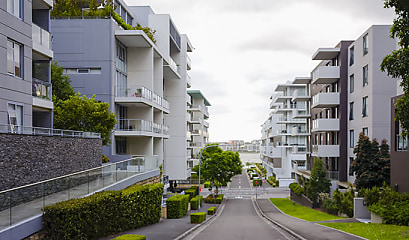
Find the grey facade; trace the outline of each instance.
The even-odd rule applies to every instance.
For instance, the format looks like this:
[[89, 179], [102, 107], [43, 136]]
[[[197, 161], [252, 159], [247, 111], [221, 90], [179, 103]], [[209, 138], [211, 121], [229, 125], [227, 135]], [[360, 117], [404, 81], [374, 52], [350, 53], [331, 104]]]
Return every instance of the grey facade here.
[[50, 43], [49, 24], [49, 13], [52, 6], [52, 0], [35, 0], [31, 1], [25, 0], [20, 1], [16, 0], [9, 1], [1, 1], [0, 6], [0, 57], [1, 61], [0, 68], [0, 126], [2, 130], [19, 131], [24, 127], [52, 127], [52, 114], [53, 104], [51, 100], [50, 67], [50, 61], [53, 56]]

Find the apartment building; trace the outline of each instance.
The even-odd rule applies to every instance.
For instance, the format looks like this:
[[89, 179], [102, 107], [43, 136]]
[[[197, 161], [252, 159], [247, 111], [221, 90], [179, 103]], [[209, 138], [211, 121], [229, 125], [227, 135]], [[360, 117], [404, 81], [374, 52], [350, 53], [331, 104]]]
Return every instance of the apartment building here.
[[271, 98], [270, 110], [272, 109], [268, 119], [263, 125], [261, 145], [261, 158], [269, 176], [273, 175], [280, 180], [280, 185], [285, 185], [295, 177], [296, 170], [306, 170], [307, 150], [307, 140], [310, 134], [307, 122], [308, 103], [309, 97], [307, 86], [295, 81], [277, 85]]
[[[358, 140], [359, 133], [363, 132], [372, 139], [376, 138], [380, 141], [385, 138], [389, 143], [391, 132], [390, 127], [391, 123], [390, 116], [384, 113], [390, 111], [390, 98], [396, 95], [396, 81], [380, 71], [380, 64], [384, 56], [396, 48], [396, 40], [388, 38], [390, 26], [373, 25], [354, 41], [342, 41], [332, 48], [320, 48], [313, 54], [312, 59], [321, 61], [312, 71], [310, 77], [304, 78], [296, 78], [293, 83], [306, 84], [306, 96], [299, 99], [305, 101], [306, 111], [298, 112], [301, 117], [306, 119], [306, 129], [311, 132], [311, 138], [307, 137], [306, 167], [294, 169], [296, 173], [308, 177], [315, 157], [320, 157], [326, 165], [328, 172], [328, 176], [336, 186], [347, 186], [347, 182], [355, 182], [354, 173], [349, 170], [354, 157], [353, 149]], [[267, 163], [272, 164], [273, 169], [278, 167], [279, 159], [284, 157], [284, 152], [277, 151], [277, 144], [273, 143], [284, 140], [274, 132], [280, 129], [273, 129], [281, 121], [277, 114], [285, 115], [286, 109], [276, 100], [284, 98], [285, 94], [281, 96], [275, 96], [270, 107], [276, 109], [263, 125], [263, 138], [264, 154], [274, 154], [267, 157]], [[289, 104], [298, 103], [296, 98], [292, 98], [291, 102], [283, 99], [281, 102]], [[287, 172], [295, 167], [288, 165], [281, 167]], [[297, 113], [293, 113], [292, 118], [297, 117]], [[307, 99], [309, 93], [312, 100]], [[284, 133], [288, 129], [281, 129]], [[280, 90], [280, 84], [276, 90]], [[269, 128], [270, 123], [273, 127]]]
[[3, 132], [31, 132], [31, 127], [46, 127], [50, 128], [52, 125], [52, 116], [53, 104], [51, 100], [50, 62], [53, 57], [53, 52], [51, 49], [49, 29], [50, 10], [53, 5], [53, 0], [8, 0], [0, 2], [0, 54], [4, 60], [0, 70], [0, 130]]
[[188, 103], [187, 116], [187, 127], [188, 125], [187, 137], [188, 145], [187, 143], [188, 163], [189, 161], [188, 167], [191, 168], [199, 163], [199, 156], [200, 150], [208, 144], [209, 140], [209, 123], [206, 121], [209, 117], [209, 113], [208, 108], [211, 104], [200, 90], [187, 90], [188, 98], [191, 101]]
[[111, 17], [93, 17], [56, 18], [51, 20], [55, 58], [58, 62], [70, 76], [73, 88], [77, 91], [88, 96], [95, 95], [97, 100], [110, 103], [110, 110], [115, 113], [118, 122], [111, 137], [112, 142], [110, 146], [104, 148], [103, 152], [110, 157], [112, 161], [128, 158], [132, 156], [145, 156], [145, 166], [163, 164], [164, 175], [168, 175], [170, 179], [186, 179], [188, 175], [187, 169], [186, 132], [186, 89], [192, 83], [187, 72], [191, 67], [191, 62], [188, 54], [193, 48], [187, 36], [180, 34], [169, 14], [157, 14], [148, 6], [128, 6], [121, 0], [115, 0], [116, 11], [127, 24], [134, 26], [138, 23], [144, 27], [149, 27], [156, 31], [154, 35], [156, 43], [140, 30], [125, 30]]

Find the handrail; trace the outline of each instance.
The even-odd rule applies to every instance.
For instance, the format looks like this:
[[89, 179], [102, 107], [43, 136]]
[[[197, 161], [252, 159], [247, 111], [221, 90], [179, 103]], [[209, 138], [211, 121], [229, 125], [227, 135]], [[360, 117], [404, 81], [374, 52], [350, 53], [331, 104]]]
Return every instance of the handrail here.
[[[27, 135], [37, 135], [42, 136], [40, 135], [55, 136], [71, 137], [94, 138], [101, 138], [101, 134], [100, 133], [80, 131], [70, 130], [59, 129], [39, 127], [33, 127], [17, 125], [9, 124], [0, 124], [0, 133], [24, 134]], [[69, 134], [64, 134], [66, 133], [71, 133]]]

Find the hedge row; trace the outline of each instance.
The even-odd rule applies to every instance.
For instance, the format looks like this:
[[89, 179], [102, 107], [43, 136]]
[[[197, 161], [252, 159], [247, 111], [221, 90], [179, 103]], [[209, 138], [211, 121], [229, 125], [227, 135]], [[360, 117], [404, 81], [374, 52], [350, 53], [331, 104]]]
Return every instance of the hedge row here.
[[190, 216], [191, 223], [200, 223], [206, 220], [206, 212], [198, 212], [196, 213], [191, 213]]
[[217, 208], [215, 207], [210, 207], [209, 209], [208, 207], [207, 214], [210, 215], [214, 215], [216, 212]]
[[126, 235], [122, 235], [115, 238], [112, 240], [146, 240], [146, 236], [145, 235], [129, 234], [124, 234]]
[[[198, 200], [199, 196], [197, 194], [195, 197], [190, 200], [191, 205], [191, 209], [193, 210], [197, 210], [198, 208]], [[200, 196], [200, 206], [202, 206], [203, 202], [203, 196]]]
[[167, 218], [169, 219], [173, 219], [180, 218], [186, 215], [188, 211], [189, 195], [175, 195], [173, 196], [172, 196], [166, 200], [167, 208]]
[[205, 203], [212, 203], [221, 204], [223, 200], [224, 195], [222, 194], [220, 194], [215, 198], [213, 194], [209, 194], [205, 199]]
[[253, 182], [253, 186], [262, 186], [262, 180], [260, 179], [254, 179]]
[[161, 205], [163, 190], [163, 184], [152, 184], [143, 186], [132, 186], [126, 189], [119, 191], [108, 191], [100, 192], [84, 198], [74, 199], [57, 203], [43, 208], [43, 224], [46, 235], [48, 239], [97, 239], [106, 236], [152, 224], [159, 222], [161, 215]]
[[299, 195], [305, 194], [304, 193], [304, 188], [302, 187], [297, 183], [293, 182], [294, 183], [289, 184], [289, 188], [294, 191], [294, 193], [298, 194]]
[[208, 188], [212, 186], [211, 185], [210, 181], [206, 181], [204, 184], [204, 188]]

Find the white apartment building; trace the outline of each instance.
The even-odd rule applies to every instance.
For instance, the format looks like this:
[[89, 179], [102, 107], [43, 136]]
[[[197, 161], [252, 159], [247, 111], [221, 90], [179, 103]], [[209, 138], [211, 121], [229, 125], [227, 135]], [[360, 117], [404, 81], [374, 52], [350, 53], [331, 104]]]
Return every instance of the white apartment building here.
[[200, 150], [208, 144], [209, 140], [209, 124], [206, 120], [209, 118], [209, 114], [208, 107], [212, 105], [210, 103], [206, 98], [200, 90], [187, 90], [188, 97], [187, 99], [191, 101], [189, 102], [186, 116], [187, 118], [187, 128], [188, 126], [187, 135], [187, 158], [189, 170], [194, 166], [199, 163], [199, 154]]
[[275, 88], [274, 93], [271, 98], [271, 102], [270, 107], [272, 110], [268, 119], [263, 125], [262, 142], [261, 148], [262, 152], [261, 158], [266, 168], [269, 175], [273, 175], [280, 180], [280, 186], [288, 185], [287, 179], [291, 179], [295, 177], [295, 171], [306, 169], [307, 138], [310, 134], [305, 116], [308, 111], [308, 101], [309, 97], [307, 85], [303, 84], [294, 83], [295, 81], [284, 84], [280, 84]]

